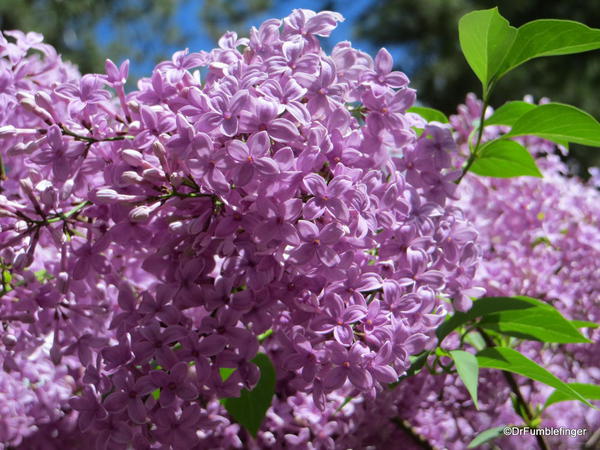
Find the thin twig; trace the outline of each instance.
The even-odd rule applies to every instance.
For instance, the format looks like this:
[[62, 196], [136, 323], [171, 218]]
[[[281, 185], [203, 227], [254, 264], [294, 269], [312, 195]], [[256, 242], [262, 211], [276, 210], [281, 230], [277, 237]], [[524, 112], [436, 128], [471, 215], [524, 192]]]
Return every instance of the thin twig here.
[[[533, 428], [537, 428], [537, 426], [534, 427], [530, 424], [534, 417], [529, 404], [525, 399], [521, 392], [519, 387], [512, 373], [503, 370], [502, 372], [507, 383], [522, 408], [529, 426]], [[477, 329], [482, 336], [488, 347], [495, 347], [496, 345], [493, 340], [485, 331], [480, 328]], [[544, 436], [537, 434], [536, 439], [541, 450], [549, 450], [548, 444], [546, 442]]]
[[395, 424], [411, 438], [415, 444], [425, 450], [435, 450], [435, 448], [425, 437], [414, 430], [414, 429], [408, 421], [397, 417], [395, 417], [390, 420]]
[[62, 134], [72, 137], [76, 140], [91, 143], [103, 142], [114, 141], [126, 140], [135, 138], [134, 136], [126, 135], [113, 136], [109, 137], [97, 138], [89, 136], [80, 135], [68, 129], [61, 124], [59, 126], [61, 130]]
[[488, 105], [488, 95], [486, 94], [484, 95], [483, 104], [479, 124], [477, 137], [475, 145], [472, 150], [470, 154], [469, 158], [459, 178], [454, 183], [459, 184], [477, 158], [478, 156], [478, 152], [481, 142], [485, 125], [485, 113], [487, 109]]

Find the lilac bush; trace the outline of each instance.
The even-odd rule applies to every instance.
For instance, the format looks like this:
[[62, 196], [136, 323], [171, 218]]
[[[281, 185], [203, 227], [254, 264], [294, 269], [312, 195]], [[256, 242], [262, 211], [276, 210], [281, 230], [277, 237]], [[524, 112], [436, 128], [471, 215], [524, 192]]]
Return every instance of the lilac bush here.
[[[404, 74], [391, 72], [391, 55], [382, 49], [374, 60], [343, 42], [328, 55], [321, 50], [317, 36], [328, 36], [341, 15], [297, 10], [282, 21], [269, 20], [245, 39], [228, 32], [211, 53], [182, 51], [155, 68], [150, 79], [141, 79], [138, 91], [124, 94], [127, 64], [106, 63], [106, 75], [78, 75], [35, 35], [8, 33], [2, 43], [4, 83], [3, 155], [2, 252], [4, 283], [1, 313], [4, 325], [2, 357], [7, 379], [24, 377], [22, 361], [39, 352], [34, 361], [66, 370], [73, 398], [59, 401], [66, 414], [77, 414], [80, 431], [98, 436], [97, 446], [115, 448], [155, 446], [229, 446], [209, 411], [215, 398], [233, 397], [258, 383], [259, 371], [251, 361], [259, 350], [269, 352], [275, 362], [283, 399], [310, 393], [317, 408], [325, 408], [327, 396], [343, 388], [373, 398], [410, 366], [409, 357], [432, 343], [429, 337], [446, 313], [443, 298], [460, 298], [469, 292], [479, 255], [475, 231], [458, 208], [445, 205], [454, 192], [448, 158], [439, 156], [453, 145], [449, 129], [431, 125], [418, 137], [412, 126], [423, 126], [419, 117], [405, 113], [416, 98]], [[415, 154], [420, 168], [404, 175], [402, 154], [390, 155], [391, 147]], [[9, 427], [1, 440], [15, 446], [26, 434]], [[223, 368], [237, 369], [225, 382], [220, 375]], [[49, 415], [35, 421], [39, 426], [57, 419]], [[261, 333], [273, 333], [261, 343]], [[186, 430], [203, 429], [203, 436]], [[167, 432], [175, 425], [181, 433]]]
[[[526, 177], [510, 179], [484, 178], [469, 173], [460, 184], [458, 204], [478, 230], [482, 259], [476, 277], [477, 284], [484, 287], [489, 295], [505, 296], [526, 295], [546, 301], [573, 319], [595, 322], [599, 321], [600, 269], [598, 264], [600, 249], [597, 230], [600, 225], [600, 194], [591, 181], [587, 183], [570, 176], [570, 172], [559, 156], [569, 151], [549, 141], [527, 136], [521, 141], [533, 155], [544, 175], [543, 179]], [[389, 413], [389, 418], [400, 417], [412, 425], [414, 431], [436, 447], [461, 449], [483, 431], [493, 427], [519, 423], [523, 421], [514, 410], [509, 386], [499, 372], [486, 371], [481, 376], [479, 386], [479, 410], [475, 409], [472, 399], [456, 374], [431, 375], [424, 372], [400, 384], [388, 400], [396, 409]], [[599, 333], [597, 328], [584, 331], [595, 344], [579, 345], [561, 345], [526, 342], [518, 344], [521, 351], [564, 380], [571, 382], [598, 384], [600, 380], [597, 361]], [[582, 448], [600, 426], [600, 413], [576, 402], [552, 404], [540, 414], [543, 426], [588, 429], [587, 435], [575, 436], [547, 437], [549, 448], [563, 449]], [[458, 106], [458, 114], [450, 117], [458, 146], [453, 158], [455, 166], [460, 166], [468, 149], [468, 140], [482, 111], [482, 102], [471, 94], [464, 105]], [[521, 377], [519, 385], [528, 402], [541, 408], [552, 392], [551, 388]], [[532, 436], [513, 436], [496, 442], [503, 449], [537, 448]], [[506, 126], [488, 126], [485, 131], [484, 140], [491, 140], [508, 131]], [[452, 339], [444, 343], [445, 348], [459, 348], [458, 339]], [[485, 116], [492, 116], [491, 107]]]
[[[481, 350], [451, 334], [440, 348], [435, 333], [449, 316], [467, 312], [483, 293], [498, 296], [528, 295], [552, 303], [570, 319], [599, 321], [597, 308], [588, 307], [597, 297], [598, 195], [592, 186], [567, 177], [552, 143], [536, 138], [519, 138], [538, 159], [546, 179], [482, 180], [461, 170], [481, 107], [474, 98], [449, 125], [411, 112], [417, 96], [405, 74], [393, 70], [392, 56], [382, 48], [374, 59], [343, 41], [328, 54], [319, 45], [344, 18], [337, 13], [298, 9], [282, 20], [269, 19], [244, 38], [227, 32], [211, 52], [178, 51], [127, 93], [128, 64], [107, 60], [105, 74], [79, 74], [35, 33], [7, 32], [0, 36], [0, 168], [0, 317], [2, 324], [0, 351], [0, 447], [5, 448], [198, 448], [379, 448], [393, 442], [405, 448], [461, 447], [487, 427], [520, 421], [510, 402], [511, 391], [499, 371], [481, 371], [479, 412], [447, 359], [450, 349]], [[569, 381], [599, 383], [592, 345], [568, 345], [565, 349], [529, 342], [518, 344], [521, 351]], [[599, 417], [584, 407], [561, 402], [543, 413], [550, 424], [572, 423], [597, 428]], [[520, 385], [530, 403], [543, 402], [553, 390], [520, 380]], [[258, 414], [258, 392], [268, 392], [265, 419], [239, 420], [239, 405]], [[508, 130], [486, 126], [481, 143]], [[264, 357], [277, 375], [269, 385]], [[418, 375], [417, 360], [428, 361]]]

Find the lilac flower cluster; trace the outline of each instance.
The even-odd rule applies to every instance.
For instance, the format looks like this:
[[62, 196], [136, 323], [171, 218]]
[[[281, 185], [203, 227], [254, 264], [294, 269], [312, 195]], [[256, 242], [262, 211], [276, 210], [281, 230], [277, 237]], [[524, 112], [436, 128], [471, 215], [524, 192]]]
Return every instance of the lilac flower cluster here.
[[[518, 139], [531, 152], [544, 175], [543, 179], [526, 177], [507, 179], [486, 178], [468, 174], [460, 184], [461, 199], [457, 202], [480, 233], [479, 240], [483, 253], [476, 279], [489, 295], [500, 296], [526, 295], [547, 301], [570, 319], [598, 322], [600, 318], [598, 299], [600, 295], [600, 242], [597, 230], [600, 226], [600, 194], [592, 182], [585, 183], [571, 175], [559, 155], [567, 150], [535, 136]], [[523, 420], [515, 413], [507, 383], [499, 373], [487, 370], [481, 373], [479, 381], [479, 410], [475, 409], [468, 393], [457, 375], [432, 376], [425, 372], [402, 382], [388, 401], [396, 405], [398, 416], [411, 423], [415, 431], [436, 447], [461, 449], [478, 434], [487, 429], [508, 424], [520, 424]], [[594, 343], [582, 345], [562, 345], [521, 342], [518, 350], [566, 382], [600, 384], [597, 358], [600, 339], [599, 329], [581, 329]], [[547, 437], [550, 448], [567, 449], [582, 447], [600, 427], [600, 413], [577, 402], [571, 401], [552, 405], [541, 414], [542, 426], [587, 429], [586, 435], [575, 437]], [[465, 105], [459, 106], [458, 114], [450, 118], [459, 145], [458, 152], [453, 158], [457, 166], [463, 162], [469, 136], [481, 114], [482, 102], [470, 94]], [[518, 377], [520, 390], [531, 405], [543, 405], [553, 389], [540, 383]], [[535, 439], [530, 436], [516, 436], [495, 441], [502, 449], [536, 448]], [[484, 131], [485, 140], [493, 139], [507, 131], [506, 127], [489, 126]], [[443, 345], [448, 348], [457, 348], [459, 343], [450, 337]]]
[[[342, 42], [328, 56], [320, 47], [318, 37], [328, 36], [342, 18], [338, 13], [295, 10], [285, 20], [267, 20], [246, 39], [228, 32], [212, 52], [178, 52], [161, 64], [128, 95], [124, 90], [129, 65], [106, 62], [106, 74], [80, 76], [35, 34], [7, 33], [0, 40], [2, 195], [0, 203], [1, 331], [0, 361], [11, 370], [2, 374], [8, 384], [28, 376], [23, 360], [55, 367], [54, 382], [69, 385], [74, 396], [67, 404], [64, 392], [38, 402], [61, 407], [41, 420], [30, 412], [20, 410], [3, 417], [0, 442], [16, 446], [29, 432], [12, 423], [29, 423], [59, 439], [78, 430], [100, 448], [240, 448], [244, 435], [216, 399], [235, 396], [256, 384], [261, 373], [251, 361], [260, 349], [274, 360], [279, 380], [275, 403], [289, 404], [295, 397], [326, 411], [330, 397], [346, 391], [373, 401], [410, 366], [409, 356], [432, 344], [431, 333], [445, 317], [444, 299], [455, 299], [455, 308], [467, 309], [471, 296], [482, 292], [473, 282], [478, 261], [477, 233], [459, 208], [447, 202], [457, 199], [450, 154], [456, 148], [449, 129], [405, 112], [416, 100], [404, 74], [392, 71], [392, 56], [383, 48], [374, 59]], [[307, 439], [297, 437], [297, 446], [316, 438], [306, 429]], [[236, 369], [225, 381], [221, 376], [222, 368]], [[327, 441], [327, 426], [317, 434]]]
[[[479, 241], [484, 254], [475, 280], [493, 296], [526, 295], [549, 302], [569, 318], [597, 322], [600, 318], [598, 299], [600, 295], [600, 248], [597, 230], [600, 225], [600, 195], [592, 179], [587, 184], [572, 176], [558, 154], [567, 150], [533, 136], [518, 139], [534, 156], [545, 178], [492, 179], [468, 175], [461, 182], [459, 204], [480, 233]], [[373, 399], [348, 390], [334, 392], [328, 396], [325, 410], [320, 411], [304, 393], [296, 393], [285, 402], [276, 402], [268, 416], [268, 427], [260, 435], [260, 446], [278, 448], [274, 441], [295, 449], [313, 445], [317, 448], [385, 448], [391, 442], [402, 448], [436, 448], [463, 449], [478, 434], [489, 428], [523, 422], [514, 409], [509, 386], [500, 371], [482, 370], [479, 379], [479, 410], [475, 406], [463, 383], [456, 374], [431, 375], [426, 369], [417, 375], [403, 380], [396, 388], [385, 390]], [[600, 339], [599, 329], [581, 329], [594, 343], [582, 345], [563, 345], [522, 342], [517, 349], [566, 382], [600, 384], [597, 358]], [[577, 402], [569, 401], [549, 406], [541, 415], [541, 426], [587, 429], [584, 436], [547, 437], [549, 448], [564, 449], [580, 448], [595, 435], [600, 426], [600, 413]], [[471, 95], [451, 121], [459, 147], [452, 158], [456, 168], [464, 163], [467, 141], [481, 113], [482, 103]], [[520, 392], [530, 404], [542, 406], [553, 389], [540, 383], [518, 377]], [[499, 439], [481, 448], [492, 448], [496, 445], [504, 449], [538, 448], [533, 436], [514, 436]], [[503, 127], [485, 127], [485, 140], [493, 139], [508, 130]], [[451, 335], [444, 342], [444, 348], [459, 348], [458, 337]]]

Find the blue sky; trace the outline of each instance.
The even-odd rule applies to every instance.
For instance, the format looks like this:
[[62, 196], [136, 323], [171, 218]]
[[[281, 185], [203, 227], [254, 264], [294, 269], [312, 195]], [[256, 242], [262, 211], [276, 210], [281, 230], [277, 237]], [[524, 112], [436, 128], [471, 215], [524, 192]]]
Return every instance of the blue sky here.
[[[180, 5], [175, 15], [175, 20], [184, 35], [190, 36], [190, 39], [186, 41], [184, 47], [188, 47], [192, 51], [209, 50], [217, 45], [210, 36], [202, 30], [202, 26], [199, 19], [199, 14], [204, 2], [200, 0], [183, 0]], [[341, 1], [337, 0], [336, 4], [339, 12], [345, 17], [345, 21], [340, 23], [329, 39], [324, 41], [324, 46], [329, 48], [335, 43], [346, 40], [352, 41], [353, 46], [374, 56], [378, 49], [368, 42], [353, 38], [353, 27], [361, 13], [373, 5], [374, 0], [357, 0]], [[250, 18], [246, 24], [246, 28], [260, 25], [264, 20], [275, 17], [279, 18], [287, 16], [294, 8], [302, 8], [320, 10], [324, 0], [272, 0], [273, 6], [266, 12]], [[149, 75], [154, 65], [151, 61], [140, 63], [132, 61], [131, 72], [136, 77]], [[104, 22], [98, 26], [98, 37], [100, 41], [107, 43], [112, 36], [110, 23]], [[401, 48], [387, 47], [395, 59], [403, 57], [404, 53]], [[166, 47], [167, 54], [181, 49], [177, 47]], [[165, 46], [157, 42], [157, 47], [164, 48]]]
[[[195, 35], [194, 39], [189, 43], [190, 49], [199, 50], [203, 49], [207, 50], [213, 47], [215, 44], [209, 36], [200, 30], [197, 18], [199, 9], [202, 7], [202, 1], [196, 2], [187, 0], [179, 9], [177, 16], [177, 20], [183, 30]], [[347, 19], [337, 27], [332, 35], [331, 39], [335, 42], [346, 40], [352, 40], [352, 27], [361, 12], [371, 5], [373, 0], [356, 0], [352, 1], [343, 1], [337, 2], [341, 7], [337, 10]], [[321, 0], [273, 0], [273, 7], [264, 13], [250, 19], [246, 25], [249, 29], [252, 26], [258, 26], [267, 19], [275, 17], [279, 18], [287, 16], [294, 8], [301, 8], [319, 10], [324, 1]], [[367, 43], [362, 43], [365, 51], [371, 49]]]

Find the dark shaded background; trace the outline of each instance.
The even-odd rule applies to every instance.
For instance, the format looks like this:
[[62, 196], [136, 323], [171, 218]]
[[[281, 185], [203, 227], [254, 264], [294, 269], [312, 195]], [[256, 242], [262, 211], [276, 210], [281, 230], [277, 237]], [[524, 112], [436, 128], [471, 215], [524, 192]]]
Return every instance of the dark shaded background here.
[[[191, 41], [206, 43], [205, 50], [209, 48], [224, 31], [232, 29], [242, 34], [252, 25], [266, 17], [281, 16], [298, 7], [338, 10], [345, 15], [350, 3], [342, 0], [251, 0], [245, 1], [211, 0], [0, 0], [0, 28], [5, 29], [35, 30], [44, 34], [47, 42], [57, 47], [64, 58], [77, 64], [82, 72], [102, 71], [104, 59], [108, 57], [116, 61], [129, 57], [140, 68], [148, 69], [141, 72], [132, 71], [134, 76], [146, 74], [157, 61], [169, 57], [173, 49], [189, 46]], [[352, 14], [348, 21], [354, 37], [372, 49], [383, 45], [394, 50], [397, 68], [407, 73], [418, 90], [419, 101], [451, 114], [464, 99], [467, 92], [479, 93], [480, 87], [461, 54], [458, 42], [457, 24], [460, 17], [471, 10], [497, 6], [514, 27], [538, 18], [557, 18], [577, 20], [593, 27], [600, 27], [600, 1], [592, 0], [495, 0], [364, 0], [359, 2], [361, 11]], [[523, 98], [525, 93], [575, 105], [600, 118], [600, 96], [597, 92], [600, 82], [600, 51], [591, 53], [542, 59], [530, 62], [505, 77], [498, 85], [490, 101], [497, 107], [507, 100]], [[572, 162], [579, 165], [580, 173], [585, 175], [585, 167], [600, 164], [599, 149], [572, 146]]]

